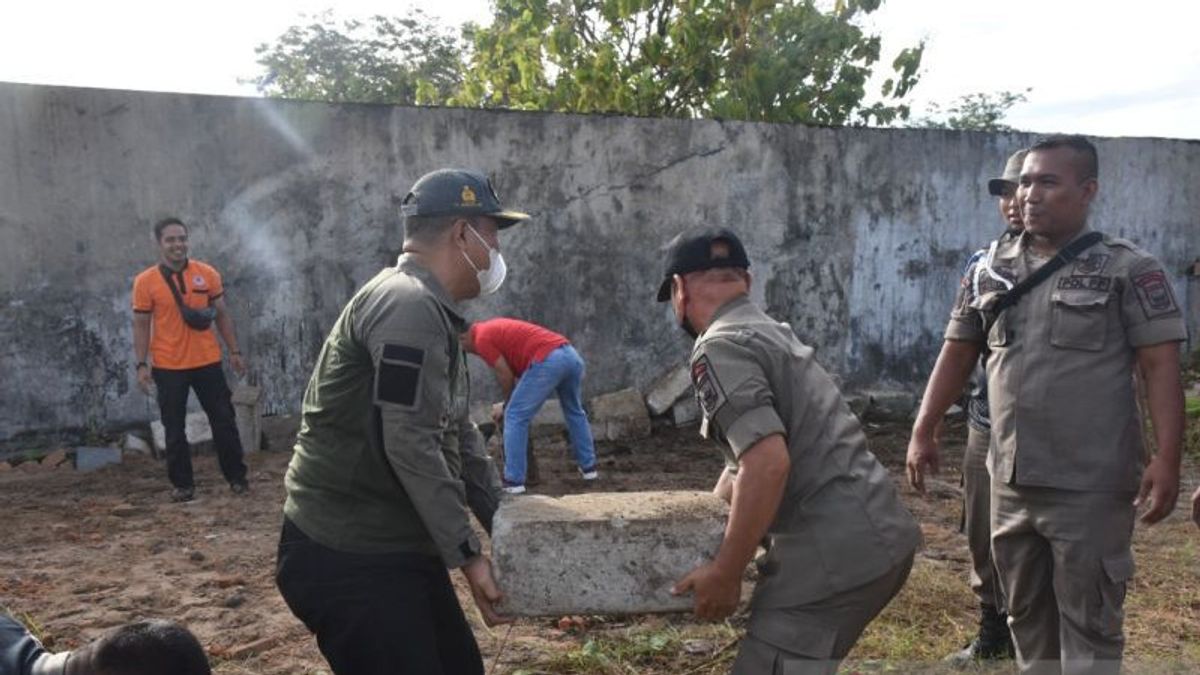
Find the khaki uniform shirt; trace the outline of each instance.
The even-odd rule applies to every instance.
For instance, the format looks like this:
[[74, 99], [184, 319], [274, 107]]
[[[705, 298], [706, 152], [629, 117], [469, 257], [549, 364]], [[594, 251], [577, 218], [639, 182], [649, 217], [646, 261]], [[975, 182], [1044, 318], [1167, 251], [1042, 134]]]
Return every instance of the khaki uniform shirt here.
[[358, 291], [346, 306], [324, 344], [304, 398], [300, 432], [285, 479], [287, 491], [285, 513], [307, 536], [332, 549], [355, 553], [416, 552], [440, 555], [448, 567], [459, 567], [481, 550], [469, 522], [463, 478], [480, 482], [476, 488], [492, 496], [492, 504], [498, 502], [499, 482], [486, 456], [464, 458], [464, 453], [482, 455], [484, 450], [468, 411], [469, 383], [465, 357], [457, 338], [466, 325], [456, 304], [431, 273], [403, 255], [395, 268], [385, 269]]
[[860, 424], [848, 408], [831, 377], [814, 359], [812, 349], [799, 341], [788, 325], [776, 322], [743, 296], [724, 305], [695, 345], [691, 362], [692, 379], [703, 414], [701, 434], [718, 442], [730, 470], [736, 470], [738, 456], [764, 438], [779, 433], [786, 439], [791, 465], [783, 500], [769, 531], [773, 544], [762, 567], [763, 574], [751, 603], [760, 608], [796, 606], [822, 599], [874, 580], [903, 562], [920, 543], [920, 528], [900, 501], [888, 472], [868, 450]]
[[1127, 240], [1108, 237], [1086, 250], [1001, 313], [985, 336], [985, 311], [1006, 287], [1032, 274], [1025, 251], [1030, 237], [1024, 235], [1000, 241], [988, 270], [976, 277], [974, 268], [967, 270], [945, 334], [946, 339], [985, 343], [991, 352], [987, 364], [993, 440], [988, 464], [993, 478], [1017, 485], [1093, 491], [1133, 491], [1139, 486], [1142, 467], [1143, 441], [1132, 382], [1136, 348], [1186, 339], [1186, 329], [1168, 278], [1159, 261]]

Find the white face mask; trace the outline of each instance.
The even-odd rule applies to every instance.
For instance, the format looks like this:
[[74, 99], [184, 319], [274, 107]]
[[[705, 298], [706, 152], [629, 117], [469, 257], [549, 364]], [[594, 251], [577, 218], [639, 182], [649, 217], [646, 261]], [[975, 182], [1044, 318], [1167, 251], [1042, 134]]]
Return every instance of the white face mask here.
[[476, 273], [481, 295], [489, 295], [495, 293], [500, 287], [505, 279], [507, 270], [505, 261], [500, 252], [492, 248], [472, 226], [467, 226], [480, 241], [488, 252], [489, 258], [489, 264], [487, 268], [482, 270], [476, 267], [464, 250], [462, 254], [472, 268]]

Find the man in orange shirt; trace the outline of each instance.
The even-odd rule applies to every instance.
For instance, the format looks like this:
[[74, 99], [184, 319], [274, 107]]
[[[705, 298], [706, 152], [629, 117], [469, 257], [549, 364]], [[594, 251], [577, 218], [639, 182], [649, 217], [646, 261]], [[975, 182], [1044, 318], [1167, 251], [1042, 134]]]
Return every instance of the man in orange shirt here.
[[[221, 277], [212, 266], [188, 258], [188, 228], [179, 218], [168, 218], [156, 224], [153, 231], [159, 248], [159, 262], [136, 276], [133, 287], [133, 327], [138, 385], [149, 395], [151, 383], [155, 384], [165, 435], [168, 477], [174, 487], [171, 500], [182, 503], [194, 499], [193, 473], [185, 423], [188, 389], [193, 389], [208, 418], [222, 473], [237, 495], [248, 490], [242, 445], [238, 434], [230, 392], [221, 365], [221, 351], [212, 327], [214, 323], [230, 354], [231, 367], [241, 376], [247, 371], [237, 344], [233, 323], [225, 305]], [[153, 365], [147, 360], [148, 351]]]

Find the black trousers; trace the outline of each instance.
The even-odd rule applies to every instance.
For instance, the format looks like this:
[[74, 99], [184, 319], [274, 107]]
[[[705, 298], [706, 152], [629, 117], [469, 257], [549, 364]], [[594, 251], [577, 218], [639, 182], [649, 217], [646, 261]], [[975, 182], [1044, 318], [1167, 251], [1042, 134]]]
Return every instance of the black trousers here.
[[276, 583], [289, 608], [317, 637], [318, 646], [336, 675], [484, 675], [481, 653], [457, 599], [447, 571], [439, 557], [413, 553], [355, 554], [333, 550], [314, 541], [285, 517], [278, 550]]
[[243, 460], [243, 448], [238, 434], [234, 409], [231, 400], [231, 392], [226, 382], [220, 363], [193, 369], [177, 370], [154, 368], [152, 374], [157, 390], [157, 398], [164, 427], [168, 478], [176, 488], [191, 488], [194, 484], [190, 450], [185, 432], [186, 407], [190, 388], [194, 391], [209, 421], [221, 471], [229, 484], [245, 482], [247, 470]]

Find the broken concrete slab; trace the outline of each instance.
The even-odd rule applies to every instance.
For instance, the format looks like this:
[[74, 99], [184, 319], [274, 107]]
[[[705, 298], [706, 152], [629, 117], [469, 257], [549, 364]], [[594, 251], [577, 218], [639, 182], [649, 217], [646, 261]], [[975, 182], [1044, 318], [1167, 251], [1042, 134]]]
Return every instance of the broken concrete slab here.
[[688, 572], [713, 558], [722, 540], [728, 509], [724, 502], [707, 491], [660, 491], [654, 492], [573, 494], [562, 497], [524, 496], [504, 500], [496, 514], [492, 539], [493, 560], [498, 582], [506, 597], [500, 609], [513, 616], [560, 616], [566, 614], [614, 614], [686, 611], [692, 607], [691, 596], [672, 597], [669, 589]]
[[701, 416], [701, 412], [698, 404], [694, 397], [687, 397], [677, 402], [672, 406], [670, 411], [672, 421], [675, 427], [682, 427], [697, 423]]
[[[189, 445], [193, 447], [202, 443], [211, 442], [213, 438], [211, 429], [206, 414], [201, 411], [186, 414], [185, 423], [185, 432]], [[161, 421], [153, 421], [151, 425], [154, 447], [160, 452], [165, 452], [166, 448], [164, 427]]]
[[650, 385], [645, 398], [646, 405], [652, 415], [661, 415], [667, 412], [693, 388], [689, 369], [685, 365], [671, 370], [661, 376]]
[[69, 460], [68, 451], [66, 448], [59, 448], [44, 456], [40, 461], [40, 467], [44, 470], [54, 470]]
[[893, 389], [876, 389], [861, 392], [867, 397], [868, 404], [863, 417], [867, 419], [882, 421], [907, 421], [911, 419], [917, 404], [917, 397], [912, 392]]
[[262, 395], [262, 389], [257, 386], [239, 383], [232, 390], [231, 401], [234, 407], [237, 430], [245, 453], [259, 451], [262, 434], [260, 403]]
[[122, 447], [124, 452], [134, 454], [153, 454], [153, 450], [150, 444], [138, 435], [131, 433], [126, 433], [122, 442]]
[[649, 437], [651, 431], [651, 420], [641, 394], [636, 389], [628, 388], [593, 398], [590, 403], [593, 432], [597, 439], [610, 440], [623, 440]]
[[113, 447], [76, 447], [75, 452], [75, 467], [77, 471], [84, 472], [94, 471], [109, 465], [121, 463], [122, 458], [121, 449]]

